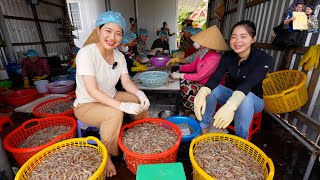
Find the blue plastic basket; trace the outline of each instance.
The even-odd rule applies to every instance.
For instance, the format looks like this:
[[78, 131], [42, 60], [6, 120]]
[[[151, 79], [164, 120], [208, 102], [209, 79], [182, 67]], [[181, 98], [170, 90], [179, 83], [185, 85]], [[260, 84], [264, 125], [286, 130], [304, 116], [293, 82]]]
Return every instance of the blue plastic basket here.
[[148, 71], [140, 74], [139, 78], [144, 86], [154, 88], [163, 86], [167, 81], [167, 79], [169, 75], [167, 72], [155, 71]]
[[188, 135], [186, 135], [182, 136], [182, 138], [181, 142], [188, 142], [195, 138], [198, 134], [200, 134], [201, 129], [198, 121], [194, 119], [187, 116], [173, 116], [168, 118], [167, 119], [167, 120], [175, 124], [186, 123], [192, 128], [194, 132], [192, 134]]

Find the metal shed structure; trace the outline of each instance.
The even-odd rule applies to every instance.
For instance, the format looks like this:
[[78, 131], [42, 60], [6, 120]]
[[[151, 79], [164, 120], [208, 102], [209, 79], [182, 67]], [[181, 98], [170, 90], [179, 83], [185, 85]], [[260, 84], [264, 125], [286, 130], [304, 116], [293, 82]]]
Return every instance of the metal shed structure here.
[[[0, 13], [1, 21], [1, 40], [5, 41], [5, 45], [8, 50], [6, 51], [4, 47], [1, 47], [2, 50], [0, 56], [3, 64], [5, 65], [7, 61], [19, 59], [20, 53], [30, 49], [36, 49], [40, 54], [40, 56], [47, 56], [52, 54], [61, 55], [63, 56], [68, 54], [70, 45], [73, 41], [74, 36], [72, 34], [73, 27], [69, 19], [65, 0], [49, 0], [51, 1], [40, 0], [36, 1], [32, 0], [0, 0], [1, 15]], [[5, 58], [9, 56], [9, 59]]]

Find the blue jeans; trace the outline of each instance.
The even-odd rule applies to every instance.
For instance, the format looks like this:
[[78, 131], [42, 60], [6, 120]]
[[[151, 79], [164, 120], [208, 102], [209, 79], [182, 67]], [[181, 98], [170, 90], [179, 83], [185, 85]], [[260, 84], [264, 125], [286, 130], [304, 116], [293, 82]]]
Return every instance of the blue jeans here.
[[[235, 112], [234, 120], [235, 130], [235, 134], [245, 139], [248, 139], [248, 133], [250, 125], [252, 120], [253, 114], [257, 113], [262, 111], [264, 107], [264, 101], [251, 92], [249, 92], [238, 108]], [[233, 90], [219, 84], [206, 98], [206, 108], [205, 112], [202, 116], [202, 120], [200, 123], [201, 128], [209, 128], [210, 124], [212, 124], [214, 120], [213, 119], [213, 115], [216, 110], [217, 103], [224, 105], [228, 99], [232, 96]]]

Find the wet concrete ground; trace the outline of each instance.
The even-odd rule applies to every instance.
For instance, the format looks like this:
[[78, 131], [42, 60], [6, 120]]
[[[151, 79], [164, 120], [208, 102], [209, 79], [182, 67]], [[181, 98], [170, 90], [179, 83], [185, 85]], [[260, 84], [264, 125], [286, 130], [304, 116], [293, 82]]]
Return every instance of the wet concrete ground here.
[[[272, 159], [275, 166], [275, 175], [274, 179], [279, 180], [298, 180], [302, 179], [310, 157], [310, 152], [298, 141], [278, 123], [265, 113], [263, 116], [261, 131], [253, 136], [251, 142], [257, 145], [262, 150]], [[121, 180], [134, 180], [135, 176], [127, 169], [125, 163], [122, 158], [122, 153], [118, 157], [113, 158], [117, 171], [117, 175], [108, 179]], [[186, 176], [188, 180], [192, 178], [192, 169], [188, 154], [189, 147], [189, 143], [182, 143], [179, 148], [177, 161], [183, 163]], [[12, 126], [4, 126], [4, 130], [1, 134], [2, 141], [8, 133], [20, 125], [26, 120], [32, 118], [32, 115], [23, 113], [16, 113], [11, 116], [15, 124]], [[320, 167], [319, 158], [317, 158], [309, 179], [312, 180], [320, 180]], [[7, 154], [13, 166], [16, 166], [16, 162], [10, 153]]]

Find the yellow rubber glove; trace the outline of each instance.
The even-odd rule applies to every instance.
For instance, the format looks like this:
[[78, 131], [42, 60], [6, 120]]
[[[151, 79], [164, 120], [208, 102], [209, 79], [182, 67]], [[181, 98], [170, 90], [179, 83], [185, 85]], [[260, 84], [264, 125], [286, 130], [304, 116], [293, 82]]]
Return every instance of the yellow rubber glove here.
[[180, 63], [180, 58], [178, 57], [174, 57], [176, 58], [172, 58], [166, 63], [166, 67], [170, 67]]
[[137, 72], [146, 71], [147, 69], [147, 67], [143, 65], [136, 67], [132, 67], [131, 70], [133, 72]]
[[138, 62], [136, 61], [133, 61], [133, 66], [136, 66], [137, 67], [142, 65]]
[[24, 79], [24, 88], [29, 89], [30, 87], [29, 80], [28, 79]]
[[76, 69], [76, 58], [75, 58], [71, 67], [75, 69]]
[[48, 77], [47, 75], [42, 75], [44, 76], [37, 76], [32, 79], [33, 81], [37, 81], [42, 80]]
[[202, 115], [204, 114], [206, 107], [206, 96], [210, 94], [211, 92], [211, 90], [207, 87], [201, 87], [196, 96], [194, 100], [194, 111], [197, 119], [200, 121], [202, 120]]
[[234, 113], [240, 105], [243, 100], [246, 96], [243, 92], [239, 91], [234, 91], [232, 95], [228, 100], [225, 105], [222, 106], [216, 113], [214, 117], [215, 121], [214, 120], [213, 126], [218, 127], [216, 128], [221, 128], [225, 129], [226, 127], [230, 125], [230, 124], [233, 120], [234, 116]]

